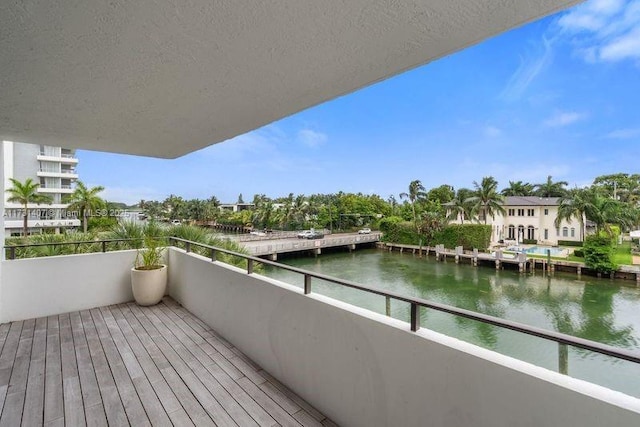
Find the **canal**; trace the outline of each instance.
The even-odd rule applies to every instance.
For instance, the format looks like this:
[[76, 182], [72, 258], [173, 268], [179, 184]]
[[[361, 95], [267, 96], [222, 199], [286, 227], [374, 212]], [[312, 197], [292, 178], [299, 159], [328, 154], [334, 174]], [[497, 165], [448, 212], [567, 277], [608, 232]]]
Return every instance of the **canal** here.
[[[557, 274], [550, 277], [540, 272], [524, 275], [511, 271], [499, 271], [486, 267], [475, 267], [450, 261], [437, 263], [434, 258], [372, 249], [365, 249], [349, 253], [345, 252], [324, 254], [318, 257], [302, 257], [281, 259], [282, 263], [378, 288], [434, 301], [631, 350], [640, 351], [640, 289], [632, 282]], [[545, 340], [432, 310], [422, 309], [421, 326], [558, 372], [558, 344]], [[573, 377], [587, 380], [640, 398], [640, 365], [569, 347], [568, 373]], [[312, 291], [380, 313], [385, 314], [385, 298], [379, 296], [314, 279]], [[265, 265], [265, 275], [302, 287], [304, 279], [298, 274]], [[409, 304], [392, 300], [391, 317], [409, 321]]]

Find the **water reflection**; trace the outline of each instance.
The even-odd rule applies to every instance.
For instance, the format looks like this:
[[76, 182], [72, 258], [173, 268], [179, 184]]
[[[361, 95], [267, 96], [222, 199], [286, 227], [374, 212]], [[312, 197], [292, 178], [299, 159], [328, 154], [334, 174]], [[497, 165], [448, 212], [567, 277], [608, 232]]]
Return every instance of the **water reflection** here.
[[[324, 254], [317, 258], [295, 258], [282, 261], [288, 264], [407, 295], [419, 297], [465, 309], [548, 329], [622, 348], [638, 350], [640, 339], [640, 290], [629, 282], [590, 278], [576, 280], [576, 276], [559, 274], [552, 277], [539, 273], [522, 275], [512, 271], [497, 271], [488, 267], [475, 268], [468, 265], [457, 265], [453, 261], [441, 262], [408, 254], [402, 254], [373, 250], [363, 250], [352, 253]], [[528, 336], [497, 327], [423, 308], [421, 316], [421, 326], [551, 369], [558, 369], [557, 344]], [[640, 395], [640, 366], [617, 361], [615, 374], [607, 370], [613, 363], [607, 358], [584, 351], [572, 349], [569, 353], [569, 368], [571, 375], [609, 386], [634, 395]], [[332, 284], [314, 282], [313, 291], [381, 313], [385, 312], [384, 298]], [[300, 276], [282, 270], [267, 269], [265, 274], [301, 286]], [[409, 304], [393, 301], [391, 307], [391, 316], [409, 321]]]

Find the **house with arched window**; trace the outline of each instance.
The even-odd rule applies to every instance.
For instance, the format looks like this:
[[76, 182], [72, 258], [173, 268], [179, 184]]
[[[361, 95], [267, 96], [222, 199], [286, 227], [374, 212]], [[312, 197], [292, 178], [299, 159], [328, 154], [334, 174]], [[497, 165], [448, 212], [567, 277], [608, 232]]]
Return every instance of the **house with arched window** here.
[[[574, 219], [568, 221], [563, 219], [557, 228], [555, 223], [558, 211], [559, 198], [552, 197], [522, 196], [506, 196], [503, 203], [504, 215], [497, 213], [493, 216], [487, 216], [487, 223], [492, 226], [492, 244], [501, 241], [511, 241], [515, 243], [524, 243], [557, 245], [563, 241], [579, 242], [583, 240], [586, 233], [585, 228], [580, 222]], [[461, 224], [463, 219], [459, 217], [451, 222]], [[583, 220], [583, 225], [587, 223]]]

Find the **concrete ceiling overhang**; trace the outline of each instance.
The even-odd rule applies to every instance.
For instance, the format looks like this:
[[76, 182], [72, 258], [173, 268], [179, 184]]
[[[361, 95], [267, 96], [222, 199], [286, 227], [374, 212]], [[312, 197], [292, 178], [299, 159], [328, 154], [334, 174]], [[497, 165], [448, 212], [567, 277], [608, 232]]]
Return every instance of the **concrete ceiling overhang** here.
[[496, 34], [579, 2], [579, 0], [254, 0], [61, 0], [0, 2], [0, 139], [171, 158], [176, 157], [224, 140], [461, 49]]

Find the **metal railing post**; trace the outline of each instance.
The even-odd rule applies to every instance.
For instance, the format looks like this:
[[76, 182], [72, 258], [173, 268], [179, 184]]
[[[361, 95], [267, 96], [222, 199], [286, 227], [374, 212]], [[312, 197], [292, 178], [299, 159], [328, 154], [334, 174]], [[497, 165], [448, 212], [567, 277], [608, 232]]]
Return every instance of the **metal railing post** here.
[[105, 253], [106, 251], [106, 241], [102, 241], [102, 252]]
[[411, 330], [415, 332], [420, 328], [420, 307], [419, 305], [415, 303], [411, 303], [410, 316]]
[[191, 251], [191, 242], [187, 241], [186, 243], [185, 241], [185, 251], [188, 253], [192, 252]]
[[568, 375], [568, 345], [564, 343], [558, 343], [558, 355], [559, 369], [559, 373], [566, 375]]
[[10, 250], [10, 259], [13, 260], [15, 259], [16, 253], [16, 249], [15, 247], [11, 247]]
[[386, 316], [391, 316], [391, 300], [390, 296], [386, 296], [385, 298], [386, 306]]
[[309, 274], [305, 274], [304, 277], [304, 293], [306, 294], [310, 294], [311, 292], [311, 277]]
[[212, 248], [211, 247], [210, 253], [210, 257], [212, 262], [215, 262], [216, 260], [216, 250]]
[[247, 272], [248, 274], [252, 274], [254, 269], [254, 261], [251, 259], [246, 260], [248, 261], [247, 268]]

